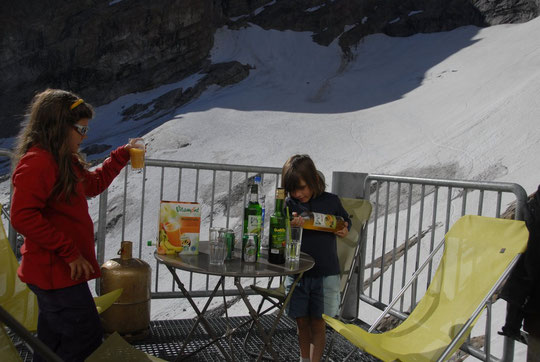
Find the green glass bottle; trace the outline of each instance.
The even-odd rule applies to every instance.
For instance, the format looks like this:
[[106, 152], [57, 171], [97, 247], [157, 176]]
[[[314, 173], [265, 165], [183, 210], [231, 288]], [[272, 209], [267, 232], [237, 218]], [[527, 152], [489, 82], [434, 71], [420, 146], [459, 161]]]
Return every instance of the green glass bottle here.
[[285, 190], [281, 188], [276, 189], [275, 206], [274, 212], [270, 218], [270, 236], [268, 262], [275, 264], [281, 264], [285, 263], [286, 230], [286, 220], [283, 212], [283, 208], [285, 196]]
[[260, 258], [260, 246], [262, 219], [262, 208], [258, 201], [258, 188], [257, 184], [252, 184], [250, 187], [249, 203], [248, 204], [244, 211], [244, 235], [246, 234], [253, 233], [257, 234], [257, 254]]

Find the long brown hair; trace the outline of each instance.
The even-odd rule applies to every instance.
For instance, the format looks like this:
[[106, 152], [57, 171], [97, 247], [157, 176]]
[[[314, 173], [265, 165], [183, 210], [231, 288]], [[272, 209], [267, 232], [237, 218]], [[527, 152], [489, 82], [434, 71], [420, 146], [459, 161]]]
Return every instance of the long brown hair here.
[[297, 154], [292, 156], [287, 160], [282, 169], [282, 175], [281, 184], [287, 193], [290, 193], [299, 188], [302, 179], [313, 192], [313, 197], [316, 197], [322, 194], [325, 190], [325, 183], [316, 168], [311, 158], [307, 155], [301, 155]]
[[73, 155], [69, 146], [69, 133], [74, 124], [84, 118], [92, 119], [95, 114], [91, 105], [83, 102], [71, 109], [72, 105], [81, 98], [76, 95], [67, 91], [55, 89], [48, 89], [35, 95], [29, 106], [23, 126], [18, 136], [13, 162], [15, 166], [31, 146], [36, 145], [51, 153], [58, 165], [59, 171], [58, 178], [52, 192], [52, 196], [58, 196], [68, 200], [76, 191], [75, 185], [78, 181], [73, 166], [73, 156], [77, 157], [83, 166], [85, 165], [80, 154]]

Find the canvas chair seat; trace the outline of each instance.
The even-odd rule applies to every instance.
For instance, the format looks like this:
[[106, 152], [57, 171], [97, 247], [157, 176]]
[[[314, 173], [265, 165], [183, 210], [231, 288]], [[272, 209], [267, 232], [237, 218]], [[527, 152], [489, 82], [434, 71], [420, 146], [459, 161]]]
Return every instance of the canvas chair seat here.
[[[33, 351], [37, 351], [46, 360], [52, 362], [60, 362], [63, 360], [35, 336], [27, 331], [25, 327], [14, 318], [4, 309], [0, 305], [0, 361], [23, 361], [17, 350], [11, 338], [6, 331], [4, 324], [11, 330], [12, 335], [16, 335], [28, 345], [30, 346]], [[120, 361], [143, 362], [160, 362], [164, 360], [142, 351], [132, 346], [116, 332], [108, 336], [109, 337], [84, 361], [89, 362], [115, 362]]]
[[[384, 361], [427, 361], [444, 360], [450, 357], [463, 343], [481, 312], [493, 294], [508, 274], [519, 256], [526, 248], [528, 232], [523, 221], [509, 220], [488, 217], [467, 215], [459, 219], [446, 234], [444, 242], [444, 251], [436, 272], [425, 294], [409, 316], [397, 327], [389, 331], [377, 334], [368, 332], [354, 324], [347, 324], [328, 316], [323, 316], [325, 322], [359, 348]], [[389, 308], [400, 298], [395, 297]]]

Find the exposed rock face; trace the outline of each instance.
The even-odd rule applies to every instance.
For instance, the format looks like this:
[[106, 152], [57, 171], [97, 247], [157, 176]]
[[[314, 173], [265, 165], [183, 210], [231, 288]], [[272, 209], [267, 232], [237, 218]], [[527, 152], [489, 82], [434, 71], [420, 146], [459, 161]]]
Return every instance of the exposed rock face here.
[[353, 44], [357, 44], [364, 36], [376, 33], [382, 33], [392, 36], [409, 36], [413, 34], [448, 31], [464, 25], [486, 26], [502, 23], [523, 22], [538, 16], [540, 0], [408, 0], [343, 0], [306, 0], [291, 2], [277, 2], [256, 15], [237, 21], [242, 22], [250, 21], [266, 29], [305, 31], [314, 32], [313, 40], [322, 45], [328, 45], [337, 38], [345, 54]]
[[174, 89], [145, 104], [135, 104], [122, 111], [123, 121], [132, 120], [142, 120], [140, 119], [150, 120], [158, 118], [197, 97], [211, 85], [215, 84], [223, 87], [229, 85], [239, 82], [249, 76], [250, 65], [243, 65], [236, 61], [231, 62], [208, 65], [203, 71], [206, 75], [199, 80], [195, 86], [185, 89], [180, 88]]
[[507, 23], [519, 23], [528, 21], [538, 16], [540, 12], [540, 0], [508, 0], [504, 1], [496, 0], [473, 0], [472, 2], [477, 9], [482, 13], [489, 25], [493, 25]]
[[[207, 59], [213, 43], [213, 35], [216, 28], [224, 24], [238, 28], [251, 22], [267, 29], [311, 31], [315, 42], [326, 46], [337, 38], [345, 54], [366, 35], [380, 32], [392, 36], [407, 36], [420, 32], [447, 31], [463, 25], [485, 26], [495, 24], [527, 21], [539, 15], [540, 0], [258, 0], [84, 0], [67, 2], [59, 0], [26, 2], [2, 1], [0, 5], [0, 88], [2, 92], [0, 96], [0, 138], [15, 135], [27, 105], [35, 92], [51, 87], [68, 89], [80, 94], [89, 102], [97, 106], [109, 102], [126, 93], [150, 89], [163, 84], [177, 81], [188, 75], [209, 67]], [[225, 85], [245, 77], [246, 67], [239, 65], [230, 67], [221, 65], [212, 71], [213, 80], [207, 81]], [[166, 102], [181, 100], [189, 95], [181, 90]], [[196, 97], [199, 90], [191, 89], [191, 96]]]
[[87, 101], [95, 105], [104, 104], [124, 94], [152, 88], [157, 85], [176, 81], [201, 68], [213, 44], [215, 10], [211, 0], [126, 0], [118, 2], [108, 0], [52, 1], [33, 1], [31, 6], [26, 2], [2, 1], [0, 15], [0, 32], [2, 39], [0, 54], [0, 87], [2, 94], [0, 101], [2, 132], [0, 137], [16, 133], [20, 118], [13, 115], [21, 115], [35, 92], [51, 87], [68, 89], [83, 95]]

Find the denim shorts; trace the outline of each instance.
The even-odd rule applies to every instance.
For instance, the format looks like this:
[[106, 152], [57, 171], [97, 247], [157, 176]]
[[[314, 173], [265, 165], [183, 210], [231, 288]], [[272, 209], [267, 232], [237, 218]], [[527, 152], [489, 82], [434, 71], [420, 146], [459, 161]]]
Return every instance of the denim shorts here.
[[[291, 318], [307, 317], [322, 318], [322, 313], [332, 316], [337, 315], [340, 297], [340, 279], [339, 275], [334, 275], [323, 277], [302, 277], [295, 288], [286, 309], [287, 315]], [[295, 277], [289, 275], [285, 281], [286, 292], [288, 293]]]

